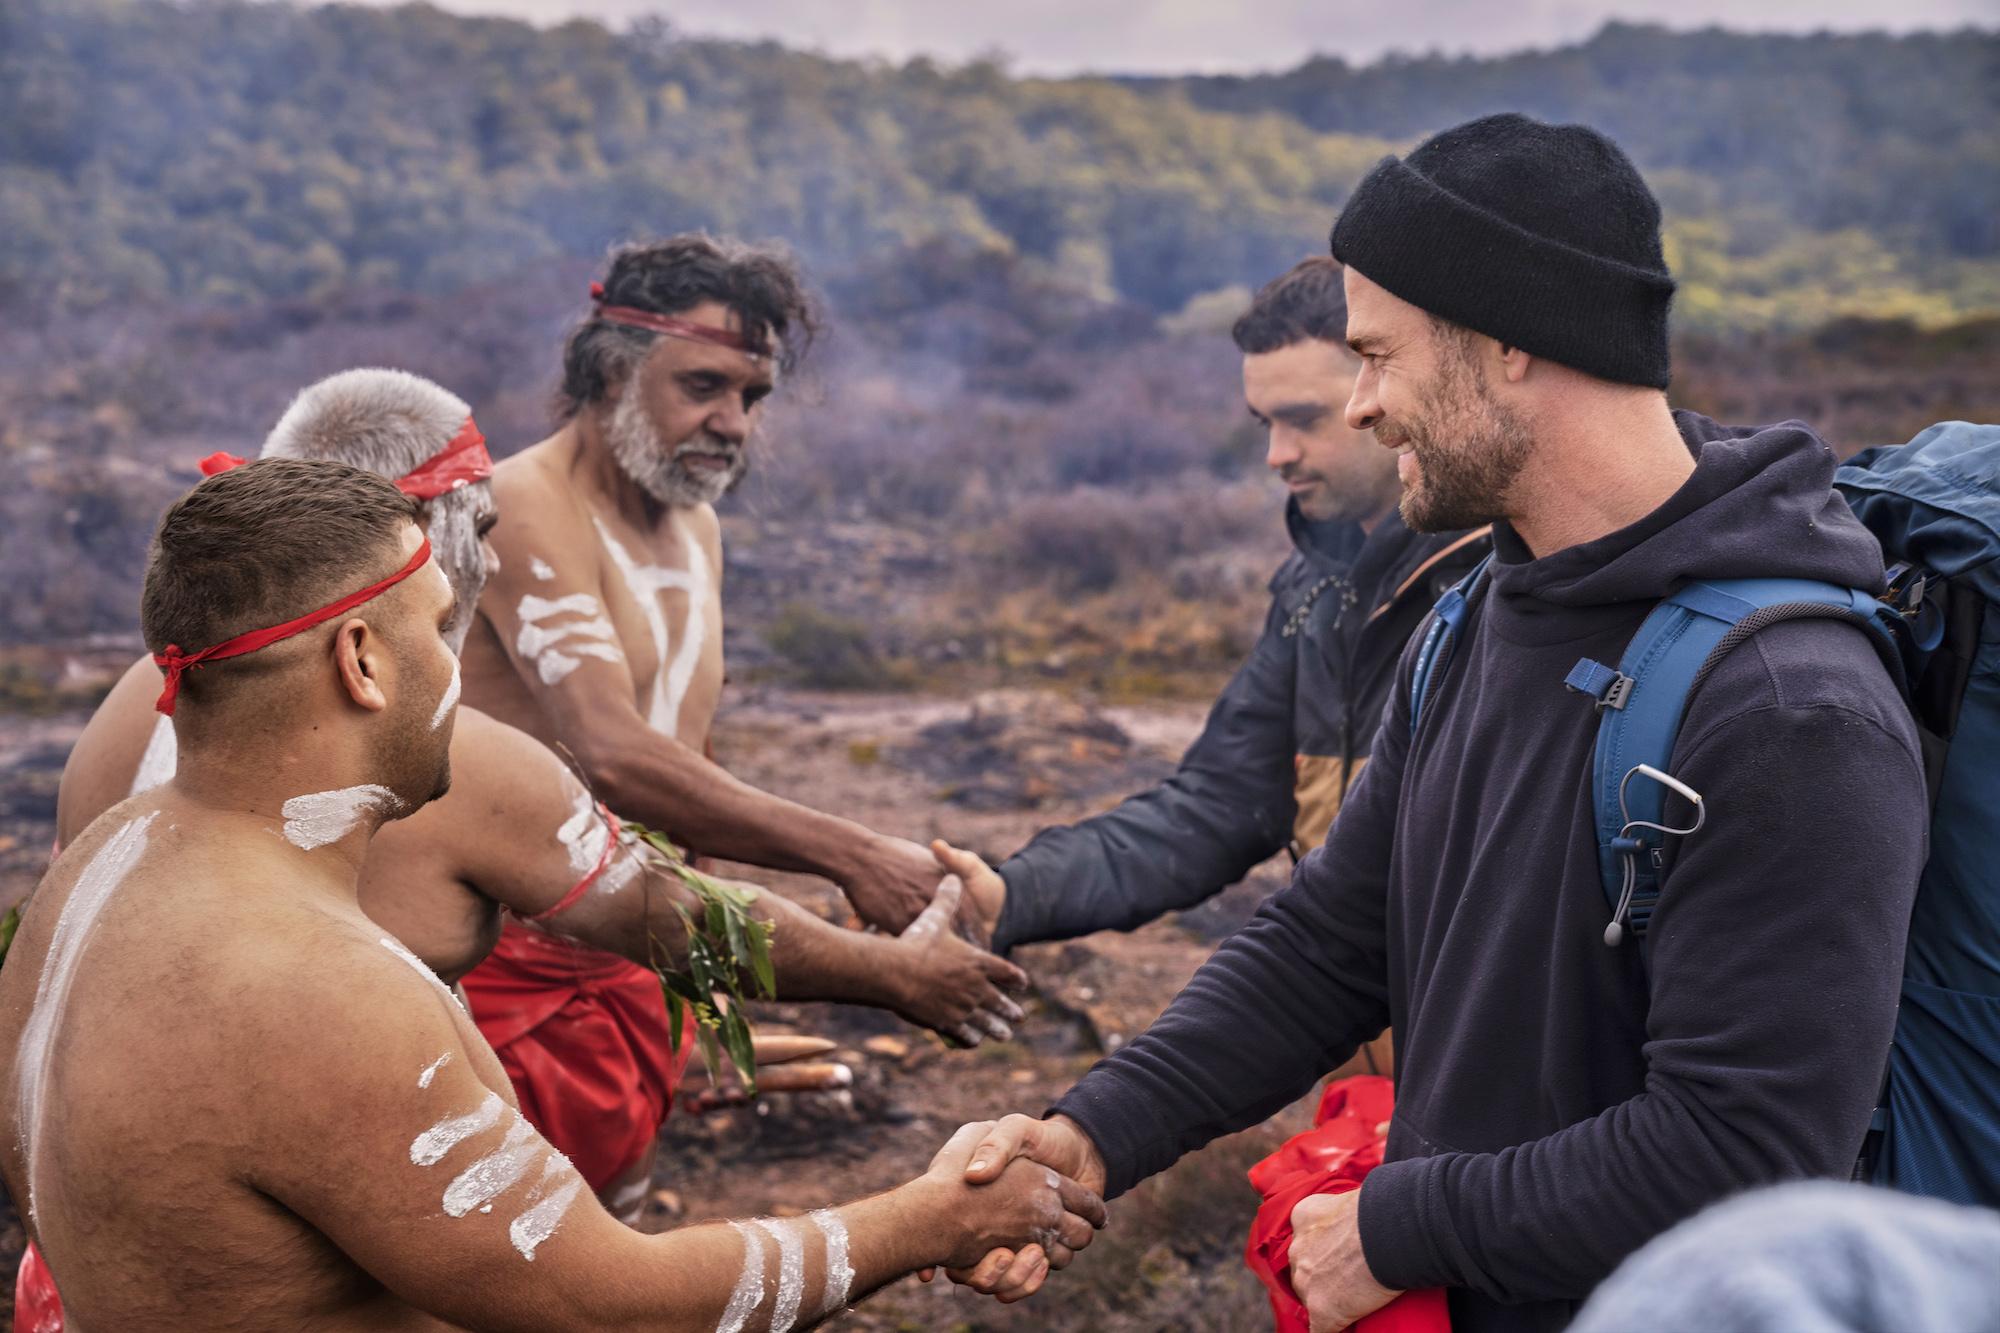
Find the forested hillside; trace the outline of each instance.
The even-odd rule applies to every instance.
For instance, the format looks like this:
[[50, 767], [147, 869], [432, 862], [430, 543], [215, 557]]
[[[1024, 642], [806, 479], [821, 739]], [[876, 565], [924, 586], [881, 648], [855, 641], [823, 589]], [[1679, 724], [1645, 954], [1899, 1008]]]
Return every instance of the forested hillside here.
[[1359, 69], [1322, 59], [1272, 77], [1175, 81], [1019, 80], [996, 66], [881, 65], [829, 60], [776, 47], [686, 39], [658, 21], [621, 35], [582, 21], [548, 31], [427, 9], [296, 8], [241, 0], [7, 0], [0, 24], [0, 301], [23, 308], [153, 298], [232, 304], [390, 286], [442, 293], [640, 234], [696, 227], [785, 239], [824, 274], [939, 236], [1017, 254], [1073, 289], [1172, 312], [1206, 291], [1254, 283], [1314, 250], [1351, 185], [1379, 155], [1473, 112], [1506, 106], [1599, 124], [1625, 140], [1668, 203], [1684, 326], [1807, 326], [1841, 315], [1903, 316], [1938, 324], [2000, 302], [2000, 35], [1789, 38], [1612, 27], [1579, 48], [1492, 60], [1393, 60]]

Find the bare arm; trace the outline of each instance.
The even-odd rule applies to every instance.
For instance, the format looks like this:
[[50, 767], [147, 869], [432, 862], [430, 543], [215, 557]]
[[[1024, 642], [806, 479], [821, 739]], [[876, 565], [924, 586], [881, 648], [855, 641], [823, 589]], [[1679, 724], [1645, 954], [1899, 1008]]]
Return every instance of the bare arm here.
[[639, 1235], [610, 1218], [569, 1165], [514, 1110], [498, 1065], [454, 1010], [453, 1000], [384, 948], [377, 959], [363, 935], [270, 979], [286, 1002], [248, 1005], [244, 1039], [260, 1050], [261, 1075], [246, 1090], [248, 1183], [294, 1212], [410, 1305], [468, 1328], [486, 1330], [703, 1330], [764, 1324], [792, 1309], [803, 1327], [841, 1303], [926, 1264], [968, 1260], [995, 1244], [1022, 1245], [1051, 1230], [1084, 1244], [1102, 1212], [1093, 1196], [1029, 1163], [994, 1186], [969, 1186], [961, 1178], [976, 1133], [961, 1136], [924, 1176], [894, 1190], [808, 1219], [694, 1227], [660, 1236]]
[[[541, 928], [641, 964], [685, 965], [686, 939], [675, 905], [698, 910], [697, 902], [678, 877], [651, 864], [629, 838], [613, 843], [609, 825], [585, 789], [550, 750], [520, 731], [466, 709], [452, 746], [460, 787], [438, 807], [453, 806], [449, 838], [462, 860], [451, 872]], [[832, 1000], [889, 1009], [912, 1021], [974, 1044], [984, 1035], [1000, 1035], [1022, 1014], [1001, 988], [1020, 990], [1027, 980], [1018, 968], [959, 939], [945, 925], [914, 924], [899, 938], [836, 927], [778, 894], [746, 884], [755, 896], [751, 914], [773, 926], [772, 950], [779, 997], [790, 1000]]]
[[[493, 534], [503, 567], [483, 593], [479, 610], [558, 737], [586, 772], [593, 788], [614, 809], [713, 855], [754, 865], [819, 874], [842, 886], [863, 918], [883, 929], [899, 930], [915, 918], [936, 888], [939, 867], [924, 848], [753, 788], [672, 736], [653, 728], [637, 707], [631, 672], [612, 641], [589, 629], [604, 617], [604, 568], [596, 535], [578, 505], [539, 494], [519, 500], [502, 495], [507, 520]], [[536, 578], [535, 570], [553, 571], [553, 578]]]

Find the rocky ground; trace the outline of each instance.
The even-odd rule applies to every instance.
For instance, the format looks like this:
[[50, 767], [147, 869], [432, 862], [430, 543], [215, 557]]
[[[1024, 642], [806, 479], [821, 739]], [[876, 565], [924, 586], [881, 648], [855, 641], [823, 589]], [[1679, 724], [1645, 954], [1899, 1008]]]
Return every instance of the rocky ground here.
[[[762, 1005], [761, 1025], [833, 1037], [858, 1075], [851, 1093], [772, 1096], [761, 1104], [669, 1119], [647, 1226], [656, 1230], [717, 1217], [794, 1212], [879, 1190], [917, 1174], [958, 1124], [1014, 1111], [1038, 1112], [1098, 1058], [1147, 1026], [1215, 945], [1285, 874], [1280, 860], [1200, 909], [1135, 932], [1021, 949], [1016, 958], [1036, 979], [1030, 1019], [1013, 1043], [959, 1052], [877, 1013], [830, 1005]], [[750, 782], [909, 838], [940, 836], [1000, 858], [1045, 824], [1078, 818], [1163, 775], [1200, 725], [1203, 707], [1187, 703], [1101, 709], [1050, 694], [1002, 691], [965, 700], [904, 694], [814, 693], [764, 686], [737, 690], [716, 731], [718, 758]], [[1270, 1316], [1240, 1257], [1256, 1198], [1242, 1172], [1308, 1119], [1296, 1105], [1270, 1125], [1220, 1142], [1117, 1202], [1110, 1230], [1037, 1298], [1012, 1308], [910, 1279], [880, 1293], [836, 1325], [855, 1330], [1219, 1330], [1258, 1327]], [[31, 886], [47, 853], [59, 770], [83, 714], [0, 719], [0, 903], [14, 901]], [[831, 887], [803, 876], [757, 875], [833, 917], [842, 909]], [[0, 1223], [0, 1271], [11, 1271], [21, 1236], [10, 1211]]]

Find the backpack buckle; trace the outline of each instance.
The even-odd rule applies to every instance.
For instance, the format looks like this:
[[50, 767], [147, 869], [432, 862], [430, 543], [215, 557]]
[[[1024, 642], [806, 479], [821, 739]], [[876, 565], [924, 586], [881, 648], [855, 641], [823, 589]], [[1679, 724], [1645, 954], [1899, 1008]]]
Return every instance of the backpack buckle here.
[[1598, 712], [1608, 710], [1623, 711], [1634, 686], [1634, 679], [1591, 659], [1581, 659], [1564, 680], [1565, 687], [1591, 697]]

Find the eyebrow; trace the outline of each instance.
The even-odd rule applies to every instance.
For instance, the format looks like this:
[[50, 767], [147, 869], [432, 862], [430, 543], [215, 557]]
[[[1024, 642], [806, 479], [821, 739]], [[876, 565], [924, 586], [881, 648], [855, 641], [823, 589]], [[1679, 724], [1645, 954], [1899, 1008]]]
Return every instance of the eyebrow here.
[[1374, 351], [1378, 350], [1384, 345], [1383, 340], [1379, 335], [1367, 334], [1356, 335], [1346, 340], [1347, 346], [1358, 355], [1367, 355]]

